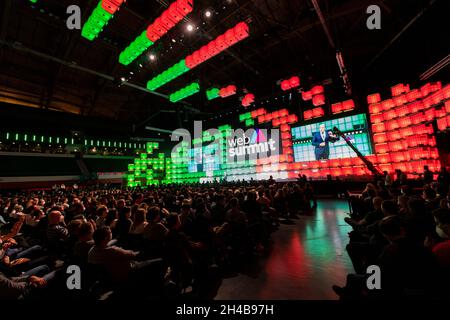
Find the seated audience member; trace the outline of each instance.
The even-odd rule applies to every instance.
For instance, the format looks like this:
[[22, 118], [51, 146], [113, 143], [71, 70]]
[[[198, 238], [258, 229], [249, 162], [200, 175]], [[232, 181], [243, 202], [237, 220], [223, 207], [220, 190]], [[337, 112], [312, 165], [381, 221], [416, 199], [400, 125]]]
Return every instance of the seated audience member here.
[[133, 223], [130, 230], [130, 234], [138, 235], [142, 235], [144, 232], [145, 228], [148, 224], [146, 218], [147, 211], [145, 209], [141, 208], [136, 211]]
[[[436, 222], [436, 226], [435, 230], [440, 242], [434, 245], [432, 249], [438, 260], [440, 266], [444, 271], [446, 273], [450, 275], [450, 209], [439, 209], [434, 212]], [[448, 280], [450, 280], [450, 276], [448, 276]]]
[[73, 250], [73, 259], [75, 263], [83, 264], [87, 264], [89, 251], [94, 244], [93, 236], [94, 230], [93, 224], [89, 222], [85, 222], [79, 227], [78, 234], [78, 240], [75, 244]]
[[362, 227], [373, 224], [374, 223], [382, 219], [383, 218], [383, 214], [382, 207], [383, 199], [380, 197], [377, 197], [373, 198], [373, 204], [374, 210], [366, 214], [361, 220], [357, 221], [347, 216], [344, 220], [350, 225], [355, 228]]
[[[110, 227], [103, 227], [96, 230], [93, 235], [94, 245], [90, 250], [88, 254], [88, 264], [98, 265], [104, 268], [114, 283], [124, 285], [129, 279], [135, 286], [139, 280], [142, 286], [147, 283], [147, 279], [162, 278], [162, 270], [161, 259], [157, 259], [140, 262], [136, 261], [139, 253], [131, 250], [126, 250], [116, 246], [110, 246], [108, 245], [112, 239], [112, 233]], [[160, 269], [158, 273], [152, 273], [156, 269]]]
[[222, 194], [220, 194], [215, 197], [216, 201], [212, 206], [211, 211], [212, 226], [221, 226], [225, 221], [226, 210], [225, 205], [225, 196]]
[[153, 243], [158, 245], [162, 243], [168, 230], [161, 222], [161, 209], [155, 206], [150, 208], [147, 212], [147, 222], [148, 222], [143, 231], [143, 238]]
[[65, 225], [64, 221], [64, 217], [60, 211], [51, 211], [48, 216], [48, 226], [46, 234], [47, 234], [47, 247], [55, 253], [61, 253], [64, 246], [64, 242], [69, 238], [69, 234], [68, 230]]
[[119, 211], [118, 218], [115, 222], [114, 224], [113, 231], [114, 236], [119, 239], [129, 234], [133, 222], [131, 219], [131, 208], [129, 207], [124, 207]]
[[108, 207], [107, 209], [106, 205], [102, 205], [98, 207], [97, 206], [96, 215], [96, 221], [95, 219], [96, 225], [97, 227], [101, 227], [105, 226], [105, 222], [107, 218], [108, 214]]

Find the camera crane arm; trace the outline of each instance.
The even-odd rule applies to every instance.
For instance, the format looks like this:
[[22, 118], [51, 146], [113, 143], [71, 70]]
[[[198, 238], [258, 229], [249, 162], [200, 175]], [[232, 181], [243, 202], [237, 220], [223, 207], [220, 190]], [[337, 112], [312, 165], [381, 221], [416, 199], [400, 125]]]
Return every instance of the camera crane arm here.
[[351, 142], [349, 138], [336, 127], [333, 128], [333, 133], [338, 136], [342, 137], [347, 144], [357, 155], [364, 163], [369, 170], [376, 176], [383, 176], [383, 174], [379, 169], [375, 167], [373, 163], [364, 156]]

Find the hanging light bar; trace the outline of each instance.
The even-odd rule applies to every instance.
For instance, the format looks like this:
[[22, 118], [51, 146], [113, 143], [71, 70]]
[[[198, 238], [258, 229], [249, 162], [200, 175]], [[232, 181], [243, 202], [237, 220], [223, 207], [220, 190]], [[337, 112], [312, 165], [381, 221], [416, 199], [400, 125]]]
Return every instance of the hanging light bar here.
[[170, 101], [173, 103], [177, 102], [186, 98], [200, 91], [200, 87], [198, 83], [196, 82], [195, 82], [175, 92], [169, 96]]
[[235, 44], [248, 37], [249, 35], [249, 26], [244, 22], [240, 22], [234, 27], [230, 29], [220, 36], [179, 62], [181, 65], [176, 68], [178, 72], [174, 74], [171, 69], [178, 65], [175, 65], [171, 67], [152, 79], [147, 84], [147, 88], [150, 90], [155, 90], [184, 73], [192, 69]]
[[207, 98], [208, 100], [212, 100], [217, 98], [220, 97], [220, 89], [216, 88], [212, 88], [206, 91]]
[[177, 24], [188, 14], [193, 11], [193, 0], [177, 0], [170, 5], [153, 23], [148, 26], [146, 30], [140, 35], [127, 47], [120, 53], [119, 62], [124, 65], [128, 65], [132, 62]]
[[81, 35], [88, 40], [93, 41], [103, 29], [109, 22], [109, 21], [120, 8], [120, 7], [126, 0], [99, 0], [98, 4], [86, 22], [83, 26]]

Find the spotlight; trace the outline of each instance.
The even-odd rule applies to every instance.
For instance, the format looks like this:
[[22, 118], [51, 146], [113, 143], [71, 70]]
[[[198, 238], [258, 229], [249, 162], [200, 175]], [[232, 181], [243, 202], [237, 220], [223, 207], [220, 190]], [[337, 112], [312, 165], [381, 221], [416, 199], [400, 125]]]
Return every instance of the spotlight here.
[[194, 26], [192, 24], [188, 24], [186, 28], [188, 32], [192, 32], [194, 30]]
[[143, 66], [140, 62], [139, 67], [142, 68], [143, 68]]
[[123, 82], [125, 82], [126, 78], [125, 80], [125, 77], [121, 77], [120, 80]]
[[149, 58], [152, 62], [153, 61], [156, 59], [156, 56], [153, 54], [150, 54]]
[[176, 40], [174, 39], [170, 40], [174, 43], [176, 43]]
[[212, 15], [211, 11], [209, 10], [208, 9], [205, 13], [205, 16], [208, 18], [210, 18]]

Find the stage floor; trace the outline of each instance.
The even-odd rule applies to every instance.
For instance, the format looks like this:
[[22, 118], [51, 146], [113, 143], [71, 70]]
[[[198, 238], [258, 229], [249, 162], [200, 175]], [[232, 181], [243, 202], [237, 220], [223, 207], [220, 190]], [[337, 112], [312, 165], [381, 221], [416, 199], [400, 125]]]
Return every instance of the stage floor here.
[[249, 266], [249, 270], [243, 271], [237, 275], [224, 279], [214, 299], [338, 299], [331, 288], [333, 284], [344, 286], [347, 274], [353, 272], [353, 267], [345, 249], [348, 239], [348, 233], [352, 229], [343, 220], [348, 210], [348, 202], [341, 200], [319, 200], [317, 210], [309, 216], [301, 216], [293, 221], [292, 225], [282, 224], [279, 230], [272, 235], [273, 246], [268, 256], [260, 259], [255, 265]]

